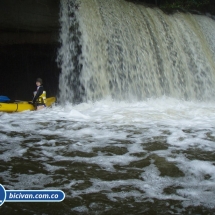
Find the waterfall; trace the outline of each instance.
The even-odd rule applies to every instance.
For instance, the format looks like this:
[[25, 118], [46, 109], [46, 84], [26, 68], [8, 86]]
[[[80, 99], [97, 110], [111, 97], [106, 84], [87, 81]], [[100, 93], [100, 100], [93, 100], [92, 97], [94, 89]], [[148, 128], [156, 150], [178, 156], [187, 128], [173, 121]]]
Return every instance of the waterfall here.
[[129, 101], [160, 97], [164, 95], [173, 98], [189, 100], [202, 100], [207, 101], [214, 100], [215, 96], [215, 21], [205, 16], [180, 13], [176, 13], [172, 15], [167, 15], [159, 9], [147, 7], [123, 0], [61, 0], [61, 31], [60, 35], [61, 47], [59, 51], [58, 62], [61, 67], [62, 71], [59, 84], [61, 102], [69, 101], [70, 102], [93, 101], [109, 97], [116, 100], [125, 100]]

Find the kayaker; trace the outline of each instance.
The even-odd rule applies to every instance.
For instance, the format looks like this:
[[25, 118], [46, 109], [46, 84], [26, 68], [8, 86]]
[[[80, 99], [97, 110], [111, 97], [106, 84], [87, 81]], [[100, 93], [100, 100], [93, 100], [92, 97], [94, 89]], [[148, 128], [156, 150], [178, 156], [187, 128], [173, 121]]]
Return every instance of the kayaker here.
[[46, 92], [44, 91], [43, 82], [41, 78], [38, 78], [36, 81], [37, 90], [33, 93], [34, 95], [33, 101], [32, 102], [36, 109], [37, 110], [38, 110], [42, 109], [46, 107], [45, 102], [46, 104]]

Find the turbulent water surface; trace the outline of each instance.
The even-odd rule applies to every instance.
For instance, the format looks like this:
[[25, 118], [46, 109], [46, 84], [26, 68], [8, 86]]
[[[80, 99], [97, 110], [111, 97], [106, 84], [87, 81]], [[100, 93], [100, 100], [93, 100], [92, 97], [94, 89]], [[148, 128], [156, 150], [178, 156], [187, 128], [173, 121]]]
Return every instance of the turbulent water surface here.
[[92, 214], [132, 214], [150, 215], [155, 214], [179, 214], [204, 215], [215, 214], [215, 62], [215, 21], [207, 17], [180, 13], [167, 15], [158, 9], [149, 8], [123, 0], [61, 0], [61, 26], [60, 39], [61, 45], [58, 56], [58, 62], [61, 67], [59, 100], [62, 105], [37, 112], [28, 112], [9, 114], [0, 114], [0, 181], [6, 189], [62, 189], [67, 196], [62, 203], [5, 203], [0, 209], [0, 214], [39, 214], [43, 215]]
[[67, 196], [62, 203], [5, 203], [0, 209], [1, 214], [149, 214], [214, 214], [214, 205], [215, 187], [215, 103], [189, 102], [163, 97], [159, 99], [151, 99], [137, 103], [115, 102], [109, 99], [93, 103], [84, 103], [75, 106], [69, 105], [52, 107], [54, 108], [35, 112], [27, 112], [11, 114], [4, 113], [0, 115], [0, 159], [1, 183], [8, 189], [62, 189]]

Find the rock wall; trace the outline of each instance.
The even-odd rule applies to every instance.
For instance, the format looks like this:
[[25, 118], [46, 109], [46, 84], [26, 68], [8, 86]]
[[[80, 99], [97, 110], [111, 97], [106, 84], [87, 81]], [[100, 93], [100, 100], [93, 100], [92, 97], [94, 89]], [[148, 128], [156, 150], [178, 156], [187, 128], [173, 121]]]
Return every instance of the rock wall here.
[[59, 23], [59, 8], [60, 0], [0, 0], [0, 44], [22, 44], [33, 43], [37, 44], [46, 43], [44, 44], [56, 43], [58, 39]]
[[58, 89], [58, 81], [60, 70], [57, 66], [56, 59], [59, 46], [58, 40], [59, 30], [59, 8], [60, 0], [1, 0], [0, 4], [0, 78], [1, 82], [0, 87], [0, 95], [6, 95], [13, 99], [28, 100], [32, 100], [32, 93], [35, 89], [35, 80], [38, 76], [44, 79], [44, 83], [48, 96], [53, 96], [57, 95]]

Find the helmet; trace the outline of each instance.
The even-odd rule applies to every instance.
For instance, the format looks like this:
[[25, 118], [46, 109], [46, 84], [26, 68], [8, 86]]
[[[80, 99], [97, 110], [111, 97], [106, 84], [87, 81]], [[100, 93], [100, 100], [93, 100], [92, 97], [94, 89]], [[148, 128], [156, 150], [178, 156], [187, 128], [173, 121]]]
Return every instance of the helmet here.
[[41, 85], [43, 82], [41, 78], [37, 78], [36, 81], [36, 82], [40, 82]]

